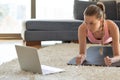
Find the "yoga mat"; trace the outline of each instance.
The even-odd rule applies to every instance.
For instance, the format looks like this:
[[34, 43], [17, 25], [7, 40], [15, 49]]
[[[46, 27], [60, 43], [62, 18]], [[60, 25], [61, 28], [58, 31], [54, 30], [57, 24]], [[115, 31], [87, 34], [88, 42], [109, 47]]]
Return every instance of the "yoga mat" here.
[[[102, 46], [92, 46], [87, 49], [86, 59], [83, 63], [82, 65], [91, 65], [102, 66], [106, 66], [104, 62], [104, 59], [106, 56], [113, 57], [113, 53], [112, 48], [111, 46], [107, 46], [103, 47], [103, 54], [101, 55], [99, 51], [101, 47]], [[76, 65], [76, 57], [75, 57], [71, 59], [67, 64], [70, 65]], [[119, 62], [114, 63], [110, 66], [113, 66], [120, 67], [120, 60]]]

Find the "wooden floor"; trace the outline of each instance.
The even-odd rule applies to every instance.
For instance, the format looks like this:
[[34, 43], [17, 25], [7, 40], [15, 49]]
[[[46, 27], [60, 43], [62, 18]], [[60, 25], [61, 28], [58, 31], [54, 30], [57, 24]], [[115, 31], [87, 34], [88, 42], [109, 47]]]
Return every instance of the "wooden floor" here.
[[[17, 58], [15, 47], [15, 45], [23, 45], [23, 41], [21, 40], [0, 40], [0, 65], [3, 63], [7, 62], [13, 59]], [[61, 43], [61, 41], [45, 41], [40, 44], [43, 44], [41, 45], [45, 47], [46, 46], [53, 45], [57, 43]]]

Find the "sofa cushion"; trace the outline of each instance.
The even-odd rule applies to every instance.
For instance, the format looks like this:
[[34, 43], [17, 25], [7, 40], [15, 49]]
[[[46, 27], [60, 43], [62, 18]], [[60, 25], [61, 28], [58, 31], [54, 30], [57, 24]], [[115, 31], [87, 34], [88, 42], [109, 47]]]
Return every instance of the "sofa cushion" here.
[[117, 20], [117, 6], [116, 1], [104, 1], [103, 4], [104, 2], [106, 13], [106, 18], [109, 19], [113, 20]]
[[118, 20], [120, 20], [120, 1], [118, 4]]
[[[74, 18], [79, 20], [83, 20], [84, 18], [83, 13], [86, 8], [87, 7], [91, 4], [95, 4], [98, 2], [85, 1], [75, 0], [74, 5]], [[117, 20], [117, 6], [116, 1], [103, 1], [104, 4], [106, 9], [106, 18], [109, 19], [113, 20]]]
[[30, 31], [34, 31], [32, 30], [37, 31], [71, 31], [76, 30], [77, 31], [80, 24], [82, 24], [83, 21], [79, 20], [28, 20], [30, 21], [26, 21], [26, 29]]
[[65, 41], [69, 40], [67, 41], [72, 40], [78, 40], [78, 35], [77, 37], [78, 33], [79, 32], [72, 30], [74, 31], [25, 31], [25, 40], [28, 41], [44, 41], [55, 40], [59, 40], [57, 41], [61, 40]]
[[87, 7], [91, 4], [96, 4], [96, 2], [85, 1], [75, 0], [74, 3], [74, 13], [73, 11], [74, 17], [75, 19], [82, 20], [84, 19], [83, 13], [86, 8]]
[[120, 31], [120, 20], [113, 20], [117, 25]]

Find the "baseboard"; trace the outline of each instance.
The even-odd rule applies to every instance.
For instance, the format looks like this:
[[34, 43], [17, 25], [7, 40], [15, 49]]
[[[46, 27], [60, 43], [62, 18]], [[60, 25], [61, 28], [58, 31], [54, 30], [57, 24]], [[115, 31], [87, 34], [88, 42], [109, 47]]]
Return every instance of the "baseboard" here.
[[5, 40], [18, 39], [22, 39], [21, 34], [17, 33], [19, 34], [0, 34], [0, 40]]

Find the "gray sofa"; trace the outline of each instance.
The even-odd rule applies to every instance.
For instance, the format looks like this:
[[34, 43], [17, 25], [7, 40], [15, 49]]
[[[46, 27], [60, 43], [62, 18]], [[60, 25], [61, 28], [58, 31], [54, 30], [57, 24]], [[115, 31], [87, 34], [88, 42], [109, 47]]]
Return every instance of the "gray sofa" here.
[[[24, 34], [24, 41], [25, 41], [27, 46], [40, 45], [40, 42], [43, 41], [59, 40], [64, 41], [73, 41], [78, 40], [78, 29], [79, 25], [83, 22], [83, 12], [86, 7], [91, 4], [96, 4], [96, 2], [89, 2], [85, 1], [75, 0], [74, 3], [74, 13], [73, 11], [74, 19], [72, 20], [56, 20], [58, 21], [54, 20], [27, 20], [25, 23], [25, 29], [26, 27]], [[106, 9], [106, 13], [107, 19], [109, 19], [114, 20], [116, 24], [117, 24], [119, 28], [120, 26], [120, 3], [116, 3], [115, 1], [107, 1], [103, 2], [105, 5]]]

